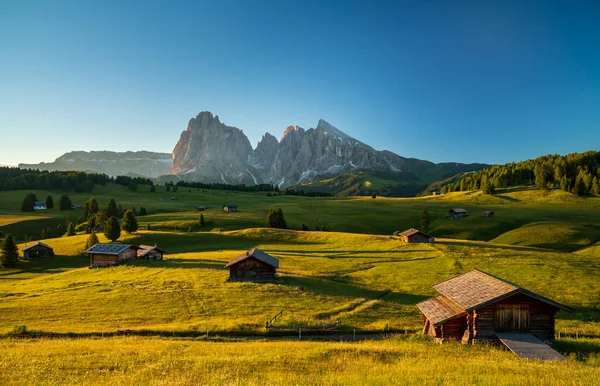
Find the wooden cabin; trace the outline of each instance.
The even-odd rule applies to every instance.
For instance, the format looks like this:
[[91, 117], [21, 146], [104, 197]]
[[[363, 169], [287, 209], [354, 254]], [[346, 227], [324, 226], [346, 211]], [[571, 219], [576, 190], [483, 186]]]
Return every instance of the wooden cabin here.
[[227, 212], [237, 212], [238, 210], [238, 206], [236, 205], [224, 205], [223, 208], [224, 211]]
[[434, 237], [418, 230], [413, 228], [401, 232], [397, 232], [396, 235], [400, 237], [404, 242], [413, 243], [431, 243], [435, 241]]
[[150, 260], [163, 260], [163, 256], [165, 252], [164, 250], [160, 249], [156, 246], [140, 245], [137, 251], [137, 259]]
[[256, 248], [254, 248], [235, 258], [228, 263], [224, 268], [229, 268], [230, 272], [229, 281], [273, 281], [275, 278], [276, 271], [279, 265], [279, 260]]
[[71, 207], [71, 209], [75, 209], [74, 210], [78, 209], [82, 209], [83, 207], [83, 205], [77, 204], [72, 204]]
[[206, 210], [206, 207], [202, 206], [196, 206], [196, 210], [198, 211], [202, 211], [201, 212]]
[[495, 343], [499, 340], [496, 334], [507, 333], [530, 334], [545, 342], [553, 341], [555, 332], [555, 313], [561, 309], [572, 313], [571, 308], [481, 271], [475, 269], [433, 286], [441, 295], [419, 302], [417, 306], [423, 314], [424, 324], [423, 332], [441, 342], [448, 340], [456, 340], [465, 343]]
[[449, 210], [449, 218], [453, 219], [457, 219], [462, 218], [467, 216], [467, 212], [465, 209], [461, 208], [454, 208]]
[[53, 248], [45, 244], [40, 242], [36, 242], [36, 243], [27, 247], [23, 248], [23, 259], [28, 260], [33, 258], [46, 257], [53, 257], [54, 253]]
[[118, 265], [128, 260], [133, 260], [136, 258], [139, 247], [128, 244], [106, 244], [98, 243], [85, 251], [90, 257], [90, 267], [101, 267]]
[[492, 211], [484, 211], [483, 214], [484, 217], [492, 217], [494, 216], [494, 212]]

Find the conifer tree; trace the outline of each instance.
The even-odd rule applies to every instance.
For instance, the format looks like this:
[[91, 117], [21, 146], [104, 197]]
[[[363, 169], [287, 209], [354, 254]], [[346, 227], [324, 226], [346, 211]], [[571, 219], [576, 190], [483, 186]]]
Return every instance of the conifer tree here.
[[429, 231], [430, 217], [429, 212], [425, 209], [423, 209], [421, 213], [421, 221], [420, 219], [421, 225], [421, 231], [425, 233], [428, 233]]
[[64, 194], [63, 194], [60, 199], [59, 202], [59, 207], [61, 211], [67, 210], [71, 210], [72, 206], [71, 201], [68, 195]]
[[112, 198], [111, 198], [107, 207], [106, 214], [108, 218], [113, 217], [119, 217], [118, 215], [118, 211], [116, 203], [114, 199]]
[[117, 218], [113, 217], [110, 217], [106, 222], [104, 228], [104, 235], [110, 240], [114, 242], [114, 241], [118, 240], [121, 234], [121, 229], [118, 222]]
[[199, 223], [200, 227], [204, 227], [205, 225], [205, 220], [203, 215], [201, 212], [200, 216], [200, 220]]
[[85, 244], [85, 250], [86, 250], [99, 243], [99, 240], [94, 231], [88, 237]]
[[34, 193], [30, 193], [25, 196], [25, 197], [22, 203], [21, 211], [24, 212], [33, 212], [34, 210], [34, 206], [37, 199], [36, 195]]
[[283, 214], [283, 212], [281, 208], [280, 207], [277, 211], [278, 228], [285, 229], [287, 229], [287, 224]]
[[52, 209], [54, 206], [53, 197], [50, 195], [48, 195], [45, 202], [46, 204], [47, 209]]
[[11, 268], [16, 266], [19, 260], [19, 253], [18, 248], [14, 240], [13, 236], [9, 232], [5, 238], [0, 249], [0, 260], [1, 264], [5, 267], [11, 267]]
[[69, 222], [67, 229], [67, 231], [66, 235], [68, 236], [72, 236], [76, 234], [75, 226], [74, 226], [73, 222]]
[[127, 210], [124, 215], [121, 227], [125, 231], [130, 234], [136, 232], [138, 229], [138, 225], [134, 212], [131, 210]]
[[143, 216], [147, 215], [147, 211], [145, 207], [140, 207], [139, 212], [139, 216]]
[[154, 193], [156, 190], [155, 186], [153, 185], [151, 185], [150, 188], [150, 192]]
[[266, 222], [266, 226], [270, 228], [276, 228], [278, 224], [277, 223], [277, 215], [273, 208], [270, 208], [268, 214]]

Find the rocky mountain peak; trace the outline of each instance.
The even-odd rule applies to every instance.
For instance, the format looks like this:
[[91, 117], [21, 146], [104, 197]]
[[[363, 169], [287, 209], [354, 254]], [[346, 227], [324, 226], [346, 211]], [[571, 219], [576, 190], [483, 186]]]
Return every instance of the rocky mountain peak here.
[[285, 130], [282, 137], [281, 136], [280, 142], [284, 140], [287, 136], [292, 135], [297, 135], [299, 134], [300, 136], [305, 133], [304, 129], [296, 125], [292, 125], [294, 126], [288, 126]]

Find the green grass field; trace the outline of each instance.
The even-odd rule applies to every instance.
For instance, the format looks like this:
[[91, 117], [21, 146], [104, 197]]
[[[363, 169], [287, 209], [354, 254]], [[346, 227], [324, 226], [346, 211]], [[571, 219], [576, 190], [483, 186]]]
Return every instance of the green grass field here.
[[[103, 208], [112, 196], [126, 208], [145, 206], [151, 214], [138, 218], [142, 226], [135, 235], [123, 235], [119, 241], [137, 244], [157, 244], [168, 252], [164, 261], [137, 261], [123, 266], [88, 270], [89, 260], [81, 254], [87, 234], [42, 240], [54, 248], [57, 257], [20, 262], [16, 269], [0, 269], [0, 383], [123, 384], [214, 384], [361, 384], [368, 383], [595, 384], [600, 376], [600, 219], [600, 199], [580, 198], [556, 191], [507, 190], [494, 196], [465, 192], [419, 199], [271, 197], [260, 194], [185, 190], [174, 193], [129, 192], [116, 186], [98, 187], [94, 194]], [[575, 308], [575, 313], [558, 312], [556, 348], [571, 358], [566, 364], [527, 362], [496, 348], [433, 344], [419, 334], [423, 323], [415, 303], [435, 294], [432, 285], [473, 268], [481, 269]], [[340, 321], [345, 331], [399, 333], [401, 337], [389, 340], [361, 342], [228, 341], [250, 335], [271, 339], [264, 322], [283, 309], [280, 325], [320, 325]], [[224, 265], [232, 258], [251, 247], [258, 247], [280, 259], [279, 278], [273, 283], [229, 283]], [[23, 238], [45, 223], [64, 222], [66, 214], [54, 209], [38, 214], [23, 215], [16, 211], [25, 192], [0, 192], [0, 230], [17, 234], [24, 248]], [[423, 207], [432, 213], [431, 233], [438, 238], [434, 244], [406, 244], [391, 235], [392, 231], [418, 226]], [[303, 222], [313, 228], [317, 221], [335, 232], [308, 232], [262, 228], [269, 207], [282, 207], [289, 225], [298, 229]], [[196, 225], [199, 213], [193, 210], [195, 204], [209, 207], [204, 215], [209, 225], [202, 231], [187, 232], [188, 226]], [[458, 221], [444, 218], [450, 207], [465, 207], [471, 215]], [[23, 326], [44, 338], [13, 338], [14, 326]], [[223, 213], [220, 207], [227, 202], [241, 205], [238, 213]], [[72, 195], [73, 203], [82, 203], [90, 194]], [[480, 217], [482, 210], [495, 210], [495, 218]], [[205, 342], [207, 332], [217, 341]], [[124, 332], [135, 337], [116, 336]], [[149, 222], [152, 231], [143, 230]]]

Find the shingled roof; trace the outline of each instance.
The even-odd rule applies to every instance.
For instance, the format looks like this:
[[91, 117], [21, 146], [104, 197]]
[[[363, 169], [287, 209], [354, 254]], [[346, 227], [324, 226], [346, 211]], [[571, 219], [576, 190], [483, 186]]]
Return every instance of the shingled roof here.
[[279, 264], [279, 260], [256, 248], [254, 248], [240, 255], [229, 262], [225, 267], [226, 268], [230, 267], [242, 261], [253, 257], [260, 261], [273, 267], [274, 268], [278, 268]]
[[571, 308], [532, 292], [517, 285], [476, 269], [467, 272], [433, 286], [441, 295], [435, 298], [431, 298], [417, 304], [417, 306], [434, 325], [438, 325], [463, 314], [511, 296], [518, 294], [523, 294], [561, 309], [572, 312]]
[[150, 252], [154, 250], [155, 250], [161, 253], [166, 253], [165, 251], [161, 249], [156, 246], [143, 245], [139, 245], [139, 250], [138, 248], [137, 255], [138, 257], [142, 257], [146, 255]]
[[467, 213], [467, 211], [465, 209], [461, 208], [453, 208], [449, 210], [452, 211], [455, 213]]
[[409, 229], [399, 233], [396, 235], [409, 237], [418, 233], [422, 234], [428, 237], [428, 238], [432, 238], [432, 236], [413, 228], [411, 228]]
[[22, 249], [24, 251], [25, 251], [37, 246], [41, 246], [53, 250], [51, 249], [53, 248], [48, 245], [41, 242], [37, 242], [33, 244]]
[[118, 255], [124, 251], [130, 248], [139, 249], [139, 247], [133, 245], [127, 244], [105, 244], [99, 243], [84, 251], [84, 253], [100, 254], [113, 255]]

